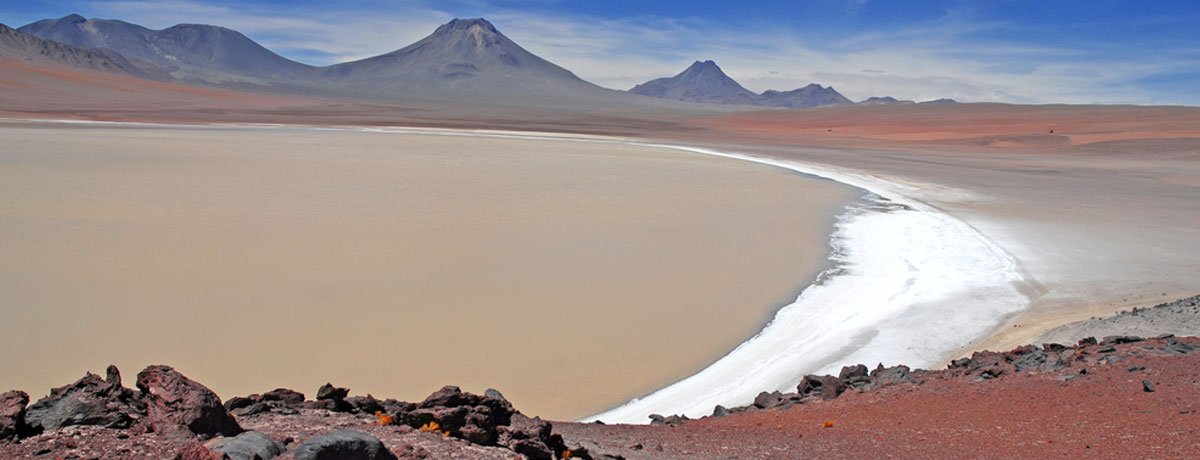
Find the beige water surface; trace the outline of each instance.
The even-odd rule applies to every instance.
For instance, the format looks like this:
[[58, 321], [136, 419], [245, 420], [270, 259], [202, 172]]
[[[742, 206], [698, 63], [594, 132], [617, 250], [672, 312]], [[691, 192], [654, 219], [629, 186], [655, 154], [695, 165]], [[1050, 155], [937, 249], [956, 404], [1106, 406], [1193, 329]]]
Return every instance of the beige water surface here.
[[753, 334], [825, 266], [832, 218], [858, 192], [836, 184], [754, 164], [661, 149], [597, 143], [269, 128], [194, 128], [10, 126], [0, 128], [0, 364], [0, 390], [22, 388], [35, 397], [113, 362], [124, 370], [129, 387], [137, 371], [149, 364], [168, 363], [227, 398], [287, 386], [311, 395], [327, 380], [361, 394], [417, 401], [446, 383], [477, 392], [495, 386], [527, 414], [565, 420], [595, 413], [696, 372]]

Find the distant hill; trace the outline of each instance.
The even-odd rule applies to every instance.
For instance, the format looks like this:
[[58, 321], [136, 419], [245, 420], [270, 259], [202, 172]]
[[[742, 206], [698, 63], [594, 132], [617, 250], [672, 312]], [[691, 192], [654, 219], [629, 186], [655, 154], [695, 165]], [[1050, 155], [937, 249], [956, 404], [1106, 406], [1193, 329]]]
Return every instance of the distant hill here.
[[958, 103], [956, 100], [948, 98], [942, 98], [934, 100], [920, 102], [917, 104], [951, 104]]
[[636, 94], [657, 98], [696, 102], [727, 104], [757, 105], [760, 100], [758, 95], [746, 89], [723, 72], [712, 60], [695, 62], [681, 73], [673, 77], [656, 79], [636, 86], [628, 91]]
[[183, 80], [211, 83], [247, 83], [263, 85], [283, 81], [305, 80], [312, 78], [316, 68], [293, 61], [274, 53], [238, 32], [222, 27], [206, 25], [182, 24], [162, 30], [154, 30], [122, 21], [105, 19], [89, 19], [74, 14], [61, 18], [38, 21], [21, 27], [20, 31], [43, 38], [81, 47], [113, 50], [131, 60], [152, 64]]
[[830, 87], [826, 87], [816, 84], [810, 84], [802, 88], [784, 92], [773, 90], [764, 91], [761, 96], [764, 105], [777, 107], [800, 108], [805, 108], [832, 105], [850, 105], [854, 103]]
[[712, 60], [695, 62], [681, 73], [673, 77], [656, 79], [636, 86], [628, 91], [632, 93], [656, 98], [709, 103], [798, 108], [814, 107], [828, 105], [849, 105], [853, 103], [831, 87], [813, 84], [794, 90], [785, 92], [770, 90], [757, 94], [746, 89], [723, 72]]
[[905, 100], [898, 100], [889, 96], [885, 96], [883, 97], [870, 97], [857, 103], [856, 105], [883, 105], [906, 104], [913, 104], [913, 101]]
[[99, 71], [111, 74], [127, 76], [151, 80], [161, 80], [170, 79], [168, 75], [152, 68], [147, 68], [135, 64], [116, 52], [106, 49], [93, 49], [74, 46], [40, 38], [0, 24], [0, 56], [20, 62], [41, 63], [53, 63], [81, 69]]

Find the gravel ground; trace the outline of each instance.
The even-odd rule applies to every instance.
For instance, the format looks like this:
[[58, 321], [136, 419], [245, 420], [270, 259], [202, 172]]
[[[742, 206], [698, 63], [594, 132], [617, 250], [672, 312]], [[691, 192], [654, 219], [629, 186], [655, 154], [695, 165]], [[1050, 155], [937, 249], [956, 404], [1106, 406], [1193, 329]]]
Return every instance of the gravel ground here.
[[1104, 318], [1097, 318], [1064, 325], [1049, 331], [1039, 337], [1035, 343], [1074, 343], [1084, 337], [1094, 337], [1101, 338], [1106, 336], [1125, 335], [1152, 337], [1168, 334], [1179, 336], [1200, 336], [1200, 295], [1158, 305], [1154, 307], [1124, 311], [1115, 316]]

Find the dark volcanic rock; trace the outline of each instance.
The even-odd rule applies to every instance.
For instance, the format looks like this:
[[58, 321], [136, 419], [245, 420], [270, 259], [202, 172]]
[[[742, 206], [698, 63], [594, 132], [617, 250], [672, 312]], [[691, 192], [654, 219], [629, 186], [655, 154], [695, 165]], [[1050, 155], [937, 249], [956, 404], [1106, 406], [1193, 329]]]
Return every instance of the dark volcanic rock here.
[[338, 430], [311, 438], [298, 446], [294, 453], [295, 460], [396, 460], [396, 456], [387, 449], [379, 439], [366, 433], [352, 430]]
[[858, 377], [865, 377], [869, 376], [869, 372], [867, 366], [863, 364], [858, 364], [856, 365], [843, 367], [839, 374], [838, 378], [842, 380], [849, 380]]
[[279, 401], [288, 404], [299, 404], [305, 401], [305, 394], [289, 389], [283, 388], [279, 388], [263, 394], [262, 393], [260, 400], [263, 401]]
[[1101, 342], [1101, 344], [1110, 345], [1131, 343], [1135, 343], [1140, 342], [1145, 340], [1141, 337], [1133, 336], [1105, 336]]
[[25, 422], [26, 408], [29, 401], [29, 395], [22, 391], [13, 390], [0, 395], [0, 441], [18, 436], [29, 430]]
[[225, 401], [223, 405], [227, 410], [232, 411], [255, 404], [258, 401], [252, 396], [250, 397], [245, 397], [237, 396]]
[[1025, 372], [1039, 369], [1047, 360], [1048, 356], [1045, 352], [1038, 350], [1023, 355], [1012, 361], [1012, 363], [1018, 372]]
[[146, 408], [138, 394], [130, 389], [122, 387], [119, 372], [111, 365], [108, 370], [108, 379], [103, 379], [95, 374], [89, 373], [73, 384], [53, 389], [49, 395], [28, 407], [25, 418], [27, 424], [35, 430], [56, 430], [65, 426], [80, 425], [96, 425], [111, 428], [128, 428], [146, 415]]
[[283, 454], [285, 449], [265, 434], [258, 432], [245, 432], [233, 438], [220, 438], [209, 442], [205, 445], [215, 452], [225, 454], [232, 460], [270, 460]]
[[870, 375], [875, 382], [884, 384], [897, 383], [912, 383], [913, 381], [909, 376], [910, 368], [904, 365], [900, 365], [884, 368], [881, 363]]
[[382, 402], [378, 400], [371, 395], [365, 396], [354, 396], [346, 398], [345, 402], [351, 406], [355, 412], [369, 414], [373, 414], [384, 411], [385, 407]]
[[757, 395], [753, 403], [754, 407], [761, 409], [773, 408], [781, 405], [784, 401], [784, 396], [781, 392], [777, 391], [769, 393], [764, 391]]
[[346, 388], [334, 387], [331, 383], [327, 383], [318, 389], [315, 403], [309, 405], [310, 407], [329, 410], [337, 412], [353, 412], [354, 406], [347, 402], [346, 398], [350, 390]]
[[1164, 352], [1168, 354], [1188, 354], [1193, 352], [1200, 348], [1192, 344], [1180, 341], [1174, 338], [1169, 338], [1163, 349]]
[[689, 420], [689, 418], [683, 415], [677, 415], [663, 416], [659, 414], [651, 414], [647, 417], [651, 420], [651, 425], [677, 425]]
[[1143, 391], [1146, 392], [1155, 392], [1156, 390], [1154, 384], [1149, 380], [1144, 380], [1142, 381], [1143, 385]]
[[498, 444], [508, 448], [533, 460], [549, 460], [555, 458], [558, 454], [568, 450], [561, 436], [553, 435], [551, 424], [536, 417], [531, 419], [520, 414], [513, 414], [510, 425], [498, 427], [499, 436]]
[[327, 383], [318, 389], [316, 396], [316, 400], [343, 400], [349, 395], [349, 389], [345, 388], [334, 387], [331, 383]]
[[137, 386], [141, 391], [147, 407], [148, 422], [155, 432], [179, 432], [186, 431], [197, 435], [208, 436], [218, 435], [231, 436], [237, 435], [242, 429], [221, 403], [220, 398], [207, 387], [184, 376], [169, 366], [157, 365], [148, 367], [138, 374]]
[[495, 445], [498, 438], [498, 427], [510, 424], [514, 410], [511, 404], [506, 400], [462, 392], [457, 386], [446, 386], [429, 396], [413, 410], [402, 414], [405, 424], [417, 428], [436, 422], [440, 430], [447, 432], [451, 435], [481, 445]]
[[714, 406], [712, 417], [723, 417], [732, 414], [730, 410], [721, 405]]
[[825, 400], [829, 400], [836, 399], [843, 392], [847, 389], [847, 382], [829, 375], [822, 376], [810, 375], [806, 375], [801, 381], [797, 388], [798, 393], [803, 396], [809, 396], [818, 397]]

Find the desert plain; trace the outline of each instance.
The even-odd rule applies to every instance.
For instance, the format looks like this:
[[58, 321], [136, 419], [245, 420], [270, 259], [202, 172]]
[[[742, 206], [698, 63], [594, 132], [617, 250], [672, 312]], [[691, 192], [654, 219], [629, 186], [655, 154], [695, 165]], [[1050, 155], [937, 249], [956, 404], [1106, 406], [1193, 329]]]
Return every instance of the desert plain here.
[[[126, 371], [168, 361], [223, 395], [249, 395], [277, 387], [312, 389], [327, 381], [367, 394], [414, 400], [448, 383], [478, 394], [494, 386], [526, 414], [564, 421], [585, 418], [694, 375], [754, 338], [798, 295], [841, 274], [834, 236], [847, 210], [874, 201], [886, 214], [889, 205], [861, 188], [762, 164], [700, 153], [719, 152], [807, 167], [887, 187], [910, 204], [892, 203], [893, 212], [920, 210], [958, 222], [1008, 260], [1021, 308], [983, 320], [989, 327], [969, 340], [915, 363], [885, 362], [871, 375], [828, 377], [882, 390], [823, 406], [800, 387], [795, 397], [818, 407], [805, 412], [770, 394], [728, 419], [716, 417], [683, 430], [562, 423], [573, 439], [636, 459], [687, 456], [687, 438], [776, 422], [774, 409], [789, 410], [775, 430], [757, 429], [764, 446], [814, 450], [810, 428], [857, 406], [874, 407], [895, 440], [925, 442], [922, 432], [901, 427], [905, 404], [938, 418], [963, 400], [978, 414], [996, 400], [1019, 408], [1005, 415], [1017, 421], [1042, 411], [1022, 389], [1031, 388], [1070, 404], [1062, 422], [1133, 409], [1156, 415], [1155, 431], [1178, 450], [1195, 436], [1177, 429], [1195, 419], [1186, 377], [1194, 366], [1194, 340], [1114, 338], [1072, 346], [1013, 347], [1082, 338], [1079, 322], [1194, 295], [1200, 283], [1200, 108], [1101, 105], [905, 104], [788, 110], [657, 102], [585, 106], [349, 97], [148, 80], [27, 57], [0, 58], [0, 282], [7, 319], [0, 327], [0, 361], [21, 371], [1, 376], [0, 386], [40, 391], [114, 362]], [[1138, 420], [1124, 419], [1105, 425], [1117, 435], [1085, 444], [1082, 423], [1054, 453], [1110, 445], [1137, 450]], [[1182, 333], [1152, 321], [1118, 321], [1104, 331], [1148, 337]], [[374, 425], [377, 432], [413, 438], [412, 428], [393, 432], [385, 421], [363, 412], [336, 423]], [[954, 317], [969, 317], [987, 293], [917, 302], [964, 305]], [[1099, 407], [1079, 402], [1082, 394], [1115, 387], [1122, 400]], [[830, 437], [843, 455], [864, 450], [864, 435]], [[946, 321], [912, 347], [940, 340], [961, 325]], [[951, 369], [910, 379], [903, 364]], [[246, 425], [279, 434], [273, 412]], [[943, 428], [973, 443], [982, 439], [964, 424]], [[716, 459], [733, 443], [716, 437], [704, 447]], [[903, 329], [911, 318], [898, 315], [882, 324]], [[318, 401], [301, 415], [330, 416]], [[913, 388], [952, 379], [926, 395]], [[1052, 369], [1016, 363], [1037, 356]], [[662, 438], [652, 453], [636, 440]], [[1157, 381], [1166, 399], [1148, 399]], [[994, 439], [1013, 439], [1013, 431], [997, 430]], [[843, 349], [865, 343], [846, 336]], [[1138, 366], [1109, 367], [1122, 359]]]

